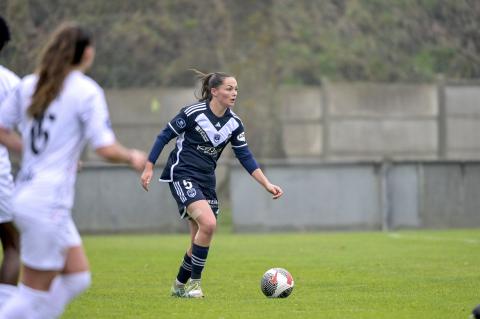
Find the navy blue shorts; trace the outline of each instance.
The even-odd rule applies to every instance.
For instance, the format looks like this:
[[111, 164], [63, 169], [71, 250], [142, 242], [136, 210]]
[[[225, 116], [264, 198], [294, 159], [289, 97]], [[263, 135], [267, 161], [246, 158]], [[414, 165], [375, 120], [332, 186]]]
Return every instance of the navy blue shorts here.
[[210, 206], [216, 218], [219, 210], [218, 201], [215, 189], [207, 188], [202, 187], [194, 181], [187, 179], [183, 179], [181, 180], [177, 180], [169, 183], [170, 190], [177, 203], [179, 209], [180, 217], [183, 219], [191, 219], [187, 213], [187, 207], [190, 203], [201, 200], [206, 200]]

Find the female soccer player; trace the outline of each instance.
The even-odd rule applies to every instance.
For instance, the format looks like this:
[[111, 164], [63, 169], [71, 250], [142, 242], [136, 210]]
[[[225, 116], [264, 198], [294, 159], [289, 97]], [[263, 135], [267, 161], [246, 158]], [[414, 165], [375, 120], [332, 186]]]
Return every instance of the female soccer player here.
[[242, 121], [231, 109], [235, 103], [238, 91], [236, 78], [224, 73], [211, 73], [209, 74], [200, 74], [202, 84], [199, 102], [183, 108], [168, 124], [156, 139], [141, 177], [143, 188], [148, 191], [148, 187], [153, 175], [153, 168], [164, 146], [176, 136], [176, 147], [171, 153], [161, 176], [160, 181], [169, 183], [171, 193], [177, 202], [181, 217], [188, 220], [191, 238], [191, 245], [185, 254], [176, 279], [171, 290], [173, 296], [192, 298], [200, 298], [204, 296], [200, 284], [201, 274], [205, 265], [210, 245], [216, 226], [216, 219], [218, 212], [218, 203], [215, 188], [215, 170], [217, 161], [229, 141], [236, 156], [247, 171], [276, 199], [284, 194], [280, 187], [270, 183], [259, 167], [248, 148]]
[[[5, 146], [0, 145], [0, 235], [3, 251], [3, 258], [0, 270], [0, 307], [16, 290], [19, 274], [19, 246], [18, 233], [12, 222], [13, 218], [10, 204], [10, 200], [13, 190], [13, 178], [11, 172], [11, 166], [8, 151]], [[0, 65], [0, 104], [19, 82], [19, 78], [11, 71]], [[0, 15], [0, 52], [10, 39], [10, 32], [6, 22]], [[12, 147], [17, 147], [18, 152], [21, 148], [21, 144], [18, 138]]]
[[3, 104], [0, 116], [0, 143], [9, 144], [7, 133], [15, 127], [20, 130], [23, 145], [21, 169], [17, 177], [15, 190], [12, 200], [15, 221], [20, 233], [22, 269], [22, 282], [16, 295], [8, 300], [0, 312], [0, 318], [58, 318], [68, 303], [90, 285], [91, 279], [88, 262], [80, 237], [71, 216], [78, 159], [85, 143], [89, 142], [99, 155], [109, 161], [128, 163], [137, 170], [143, 169], [147, 155], [137, 150], [127, 149], [115, 141], [103, 92], [96, 82], [83, 73], [93, 64], [95, 50], [89, 33], [75, 24], [63, 24], [52, 36], [40, 58], [37, 73], [25, 77]]

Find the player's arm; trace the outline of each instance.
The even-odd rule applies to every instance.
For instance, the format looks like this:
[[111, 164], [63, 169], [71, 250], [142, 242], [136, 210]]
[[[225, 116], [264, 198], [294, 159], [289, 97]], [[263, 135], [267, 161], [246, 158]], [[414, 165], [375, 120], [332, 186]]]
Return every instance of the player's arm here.
[[96, 148], [95, 152], [100, 156], [106, 160], [113, 163], [126, 163], [136, 170], [141, 171], [145, 165], [146, 157], [144, 153], [138, 150], [134, 149], [129, 149], [117, 142], [113, 144]]
[[152, 147], [143, 171], [141, 178], [142, 187], [148, 192], [148, 187], [151, 180], [153, 176], [153, 172], [155, 164], [163, 149], [168, 143], [170, 140], [177, 136], [176, 134], [168, 124], [163, 131], [158, 135]]
[[163, 149], [168, 142], [185, 131], [187, 124], [187, 117], [182, 108], [182, 110], [177, 116], [172, 119], [157, 137], [152, 147], [143, 171], [141, 178], [142, 187], [147, 191], [150, 183], [153, 176], [153, 172], [155, 164]]
[[125, 163], [131, 165], [131, 167], [138, 171], [142, 170], [146, 161], [146, 154], [139, 150], [127, 148], [116, 141], [114, 132], [111, 127], [108, 110], [103, 90], [98, 89], [87, 96], [85, 101], [78, 110], [80, 121], [85, 125], [85, 134], [95, 152], [101, 157], [109, 162], [118, 163]]
[[278, 186], [271, 183], [270, 182], [264, 174], [260, 168], [258, 168], [250, 175], [259, 183], [269, 192], [273, 195], [272, 197], [273, 199], [277, 199], [283, 195], [283, 190]]
[[0, 144], [4, 145], [6, 147], [10, 150], [18, 154], [20, 154], [22, 150], [22, 141], [20, 137], [14, 132], [10, 130], [0, 127]]

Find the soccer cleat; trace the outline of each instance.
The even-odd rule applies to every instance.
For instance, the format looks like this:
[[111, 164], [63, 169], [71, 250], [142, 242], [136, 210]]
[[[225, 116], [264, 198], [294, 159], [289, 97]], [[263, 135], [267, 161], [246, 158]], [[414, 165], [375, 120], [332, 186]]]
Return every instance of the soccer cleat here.
[[200, 280], [198, 279], [199, 280], [190, 279], [185, 285], [185, 292], [184, 297], [189, 298], [203, 298], [204, 296], [200, 284]]
[[185, 297], [185, 284], [180, 284], [175, 281], [172, 286], [171, 289], [171, 295], [177, 297]]

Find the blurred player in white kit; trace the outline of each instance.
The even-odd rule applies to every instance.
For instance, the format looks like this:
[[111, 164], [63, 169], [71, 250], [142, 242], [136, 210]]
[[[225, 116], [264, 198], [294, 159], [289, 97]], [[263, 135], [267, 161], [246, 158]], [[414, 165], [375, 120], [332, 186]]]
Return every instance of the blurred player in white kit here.
[[75, 24], [67, 23], [60, 26], [52, 35], [40, 57], [39, 64], [34, 74], [26, 76], [2, 104], [0, 116], [0, 143], [8, 146], [13, 140], [9, 134], [15, 127], [20, 131], [23, 146], [22, 159], [12, 200], [14, 219], [20, 233], [22, 276], [18, 291], [0, 310], [0, 318], [56, 318], [60, 316], [69, 302], [89, 287], [91, 280], [89, 264], [78, 232], [71, 216], [78, 160], [86, 142], [103, 158], [111, 162], [127, 163], [137, 170], [143, 170], [147, 156], [141, 151], [126, 148], [116, 141], [114, 133], [111, 128], [107, 106], [103, 91], [95, 81], [84, 74], [94, 62], [95, 51], [90, 33]]

